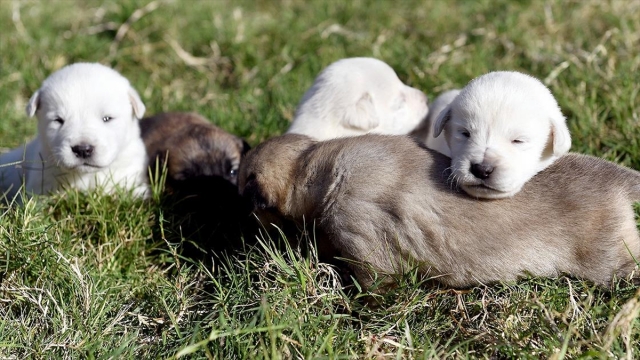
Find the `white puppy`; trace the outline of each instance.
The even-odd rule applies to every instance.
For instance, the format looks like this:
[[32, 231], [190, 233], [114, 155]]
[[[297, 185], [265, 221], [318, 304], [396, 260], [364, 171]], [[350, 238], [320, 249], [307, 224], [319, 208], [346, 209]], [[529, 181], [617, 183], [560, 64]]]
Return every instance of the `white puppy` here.
[[549, 90], [536, 78], [517, 72], [492, 72], [472, 80], [438, 116], [434, 124], [433, 136], [438, 137], [443, 131], [452, 159], [452, 175], [461, 188], [469, 195], [480, 198], [495, 199], [509, 197], [519, 192], [522, 186], [537, 173], [547, 167], [559, 157], [569, 151], [571, 144], [571, 138], [564, 118], [555, 99]]
[[294, 120], [287, 132], [306, 135], [319, 140], [325, 140], [340, 137], [361, 135], [367, 133], [392, 134], [407, 134], [417, 126], [426, 116], [428, 111], [426, 95], [419, 90], [408, 86], [401, 82], [392, 68], [382, 61], [372, 58], [349, 58], [334, 62], [321, 72], [311, 87], [304, 95], [296, 111]]
[[107, 192], [113, 192], [116, 185], [133, 190], [135, 195], [144, 196], [148, 193], [147, 176], [147, 157], [138, 122], [144, 113], [145, 107], [137, 93], [125, 78], [111, 68], [95, 63], [77, 63], [65, 67], [49, 76], [29, 100], [26, 110], [27, 116], [37, 115], [38, 121], [38, 136], [25, 146], [20, 147], [0, 156], [0, 191], [8, 195], [8, 199], [14, 198], [24, 183], [26, 194], [46, 194], [66, 186], [86, 190], [101, 187]]

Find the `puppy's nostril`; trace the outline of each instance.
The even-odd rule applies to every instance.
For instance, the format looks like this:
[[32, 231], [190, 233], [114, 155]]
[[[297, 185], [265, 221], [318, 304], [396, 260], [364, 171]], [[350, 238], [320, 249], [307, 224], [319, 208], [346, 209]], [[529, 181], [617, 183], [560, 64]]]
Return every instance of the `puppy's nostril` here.
[[81, 145], [76, 145], [71, 148], [76, 157], [85, 159], [91, 157], [93, 152], [94, 148], [92, 145], [86, 144], [79, 144]]
[[489, 165], [477, 164], [472, 164], [470, 170], [473, 175], [478, 178], [483, 180], [489, 178], [490, 174], [494, 171], [494, 167]]

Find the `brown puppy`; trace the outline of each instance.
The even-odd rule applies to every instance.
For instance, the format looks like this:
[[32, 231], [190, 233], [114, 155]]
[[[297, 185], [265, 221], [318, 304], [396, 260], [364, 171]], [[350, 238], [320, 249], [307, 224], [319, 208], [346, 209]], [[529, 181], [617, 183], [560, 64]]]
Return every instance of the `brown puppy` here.
[[169, 185], [173, 186], [184, 180], [202, 177], [210, 177], [215, 176], [223, 178], [233, 184], [237, 184], [237, 172], [242, 155], [248, 150], [248, 145], [241, 139], [228, 133], [209, 122], [206, 118], [194, 113], [180, 113], [176, 112], [159, 114], [152, 117], [143, 119], [140, 123], [141, 129], [141, 135], [145, 143], [149, 159], [149, 164], [153, 166], [158, 158], [162, 163], [169, 152], [167, 163]]
[[515, 197], [497, 201], [472, 199], [448, 184], [449, 158], [422, 147], [408, 137], [371, 135], [317, 142], [305, 136], [289, 134], [267, 141], [248, 153], [240, 168], [239, 190], [263, 211], [279, 214], [289, 219], [315, 221], [319, 243], [327, 241], [345, 257], [363, 265], [351, 265], [359, 281], [367, 287], [372, 282], [372, 270], [380, 274], [397, 274], [412, 268], [449, 286], [462, 287], [499, 281], [510, 281], [529, 274], [535, 276], [556, 276], [565, 273], [603, 285], [609, 284], [613, 277], [629, 275], [635, 268], [634, 258], [640, 256], [640, 242], [631, 203], [640, 200], [640, 173], [597, 158], [574, 154], [563, 156], [547, 169], [532, 178]]
[[[166, 190], [171, 196], [164, 216], [177, 216], [171, 223], [177, 227], [176, 232], [193, 239], [195, 235], [205, 241], [218, 234], [237, 239], [238, 220], [245, 217], [246, 206], [242, 202], [237, 190], [237, 171], [242, 157], [249, 147], [242, 139], [226, 132], [210, 123], [206, 118], [194, 113], [182, 113], [176, 112], [160, 114], [141, 120], [140, 124], [142, 137], [146, 146], [150, 167], [155, 170], [156, 161], [160, 163], [159, 170], [166, 164], [167, 170]], [[217, 239], [208, 245], [217, 245], [221, 242]]]

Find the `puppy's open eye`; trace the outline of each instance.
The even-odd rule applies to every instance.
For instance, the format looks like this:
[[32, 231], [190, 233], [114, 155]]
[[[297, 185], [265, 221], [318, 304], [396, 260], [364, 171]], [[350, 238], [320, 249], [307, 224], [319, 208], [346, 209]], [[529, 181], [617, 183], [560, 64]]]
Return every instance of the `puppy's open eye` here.
[[468, 130], [464, 130], [460, 132], [461, 134], [462, 135], [467, 138], [471, 137], [470, 136], [470, 132]]
[[229, 176], [234, 177], [236, 177], [238, 172], [238, 170], [234, 168], [233, 167], [230, 171], [229, 169]]
[[515, 144], [521, 144], [525, 142], [524, 140], [520, 139], [516, 139], [512, 140], [512, 143]]
[[65, 121], [63, 121], [65, 120], [59, 117], [55, 117], [53, 121], [60, 124], [60, 125], [64, 124]]
[[113, 118], [109, 116], [104, 116], [102, 119], [103, 122], [108, 122], [112, 120]]

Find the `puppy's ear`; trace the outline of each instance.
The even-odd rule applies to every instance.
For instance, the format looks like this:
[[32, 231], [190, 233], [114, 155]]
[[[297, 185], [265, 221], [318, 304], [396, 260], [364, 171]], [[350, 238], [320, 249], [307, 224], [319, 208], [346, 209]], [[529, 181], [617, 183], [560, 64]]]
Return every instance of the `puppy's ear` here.
[[243, 138], [242, 140], [242, 146], [241, 155], [243, 158], [250, 149], [251, 151], [251, 147]]
[[255, 175], [253, 175], [248, 178], [243, 191], [242, 196], [247, 200], [253, 205], [253, 210], [259, 209], [264, 210], [270, 207], [270, 205], [267, 200], [262, 191], [262, 189], [255, 177]]
[[553, 152], [554, 156], [560, 156], [566, 154], [569, 150], [571, 146], [571, 137], [567, 126], [565, 122], [565, 118], [560, 114], [559, 117], [551, 117], [551, 130], [553, 138]]
[[35, 114], [39, 105], [40, 90], [37, 90], [31, 97], [26, 107], [26, 113], [28, 117], [33, 117]]
[[128, 93], [135, 117], [138, 119], [142, 119], [144, 115], [146, 108], [141, 99], [136, 91], [136, 90], [131, 87], [130, 87]]
[[447, 122], [450, 120], [451, 116], [451, 108], [452, 107], [448, 106], [447, 107], [439, 113], [437, 117], [434, 124], [433, 125], [433, 137], [436, 138], [441, 134]]
[[349, 106], [345, 111], [342, 121], [343, 126], [368, 131], [379, 125], [379, 119], [371, 96], [367, 91], [353, 106]]

